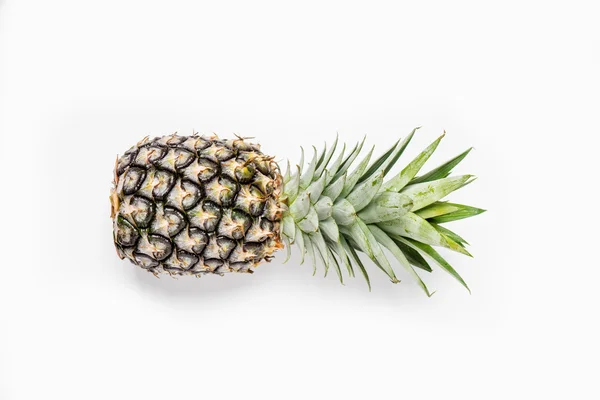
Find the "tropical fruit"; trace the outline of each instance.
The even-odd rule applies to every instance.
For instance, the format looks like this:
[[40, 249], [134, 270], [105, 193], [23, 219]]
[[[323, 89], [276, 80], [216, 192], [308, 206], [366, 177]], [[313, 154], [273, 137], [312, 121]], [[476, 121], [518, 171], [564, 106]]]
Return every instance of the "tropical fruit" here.
[[156, 275], [162, 273], [199, 276], [210, 273], [251, 272], [263, 261], [270, 261], [275, 251], [287, 246], [289, 258], [291, 244], [298, 244], [302, 263], [307, 254], [315, 269], [319, 259], [327, 272], [332, 267], [343, 283], [343, 270], [353, 277], [357, 267], [370, 285], [369, 275], [358, 253], [364, 253], [395, 283], [399, 281], [386, 252], [412, 276], [429, 296], [429, 290], [413, 267], [431, 272], [430, 261], [436, 263], [467, 287], [465, 282], [433, 247], [442, 247], [468, 255], [465, 240], [440, 224], [480, 214], [484, 209], [442, 201], [445, 196], [473, 181], [472, 175], [449, 176], [451, 171], [468, 153], [470, 149], [423, 175], [416, 175], [438, 146], [443, 134], [388, 181], [384, 179], [399, 159], [415, 133], [416, 129], [403, 140], [399, 140], [382, 156], [371, 162], [372, 150], [351, 170], [364, 145], [364, 139], [346, 153], [346, 145], [336, 154], [338, 140], [320, 152], [316, 150], [305, 166], [303, 150], [298, 165], [283, 175], [273, 158], [262, 153], [259, 146], [240, 137], [224, 140], [214, 136], [186, 136], [172, 135], [142, 140], [117, 159], [111, 196], [114, 241], [118, 255]]

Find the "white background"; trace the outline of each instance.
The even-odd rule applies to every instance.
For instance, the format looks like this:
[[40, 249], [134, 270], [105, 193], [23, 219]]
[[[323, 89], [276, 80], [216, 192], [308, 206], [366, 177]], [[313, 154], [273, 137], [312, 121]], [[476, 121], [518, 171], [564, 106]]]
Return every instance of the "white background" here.
[[[0, 0], [0, 139], [1, 153], [0, 399], [211, 399], [420, 398], [496, 399], [513, 398], [598, 398], [598, 305], [598, 147], [600, 99], [600, 33], [594, 1], [417, 2], [281, 1], [64, 1]], [[443, 252], [472, 287], [472, 296], [440, 269], [424, 277], [436, 294], [430, 299], [397, 268], [403, 283], [394, 286], [371, 265], [372, 293], [358, 276], [341, 287], [334, 275], [312, 277], [310, 265], [299, 266], [297, 256], [282, 266], [283, 253], [252, 276], [207, 277], [202, 279], [158, 279], [117, 258], [112, 243], [108, 196], [115, 156], [146, 135], [198, 132], [254, 136], [267, 153], [297, 162], [300, 147], [333, 140], [336, 132], [350, 144], [364, 135], [382, 151], [417, 125], [423, 125], [401, 162], [408, 160], [446, 129], [447, 136], [428, 166], [432, 167], [471, 146], [476, 148], [455, 172], [476, 174], [479, 180], [449, 198], [490, 210], [479, 217], [452, 224], [471, 243], [474, 259]]]

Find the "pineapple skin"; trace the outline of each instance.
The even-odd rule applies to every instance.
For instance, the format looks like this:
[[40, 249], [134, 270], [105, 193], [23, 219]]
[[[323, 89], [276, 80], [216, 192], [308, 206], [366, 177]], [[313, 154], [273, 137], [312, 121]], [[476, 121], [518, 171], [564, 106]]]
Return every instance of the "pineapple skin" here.
[[113, 187], [111, 193], [111, 216], [113, 220], [113, 239], [119, 257], [128, 259], [134, 264], [154, 274], [187, 275], [220, 274], [231, 272], [251, 273], [260, 262], [270, 260], [274, 251], [283, 247], [280, 234], [282, 216], [285, 206], [280, 199], [283, 192], [283, 180], [278, 165], [260, 151], [260, 147], [241, 138], [222, 140], [215, 136], [181, 136], [175, 134], [152, 139], [145, 138], [118, 158], [115, 166]]

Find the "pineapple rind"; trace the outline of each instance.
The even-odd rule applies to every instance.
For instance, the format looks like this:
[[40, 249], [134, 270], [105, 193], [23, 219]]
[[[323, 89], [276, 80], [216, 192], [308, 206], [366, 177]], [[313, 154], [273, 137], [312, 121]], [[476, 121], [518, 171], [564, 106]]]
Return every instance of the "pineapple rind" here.
[[274, 252], [282, 247], [281, 224], [284, 209], [283, 180], [277, 164], [269, 157], [260, 152], [259, 146], [238, 138], [231, 140], [222, 140], [215, 136], [181, 136], [174, 134], [152, 139], [146, 138], [133, 147], [116, 161], [114, 186], [111, 194], [112, 216], [114, 223], [114, 240], [118, 255], [155, 274], [185, 275], [220, 274], [227, 272], [252, 272], [259, 263], [270, 260]]

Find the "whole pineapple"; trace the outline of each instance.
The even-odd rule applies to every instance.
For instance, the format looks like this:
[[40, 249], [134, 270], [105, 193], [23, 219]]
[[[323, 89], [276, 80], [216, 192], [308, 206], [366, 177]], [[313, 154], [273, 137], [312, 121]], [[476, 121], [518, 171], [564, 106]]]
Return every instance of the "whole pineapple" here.
[[451, 171], [466, 155], [470, 149], [426, 174], [416, 177], [418, 172], [437, 147], [443, 134], [393, 178], [384, 183], [384, 178], [399, 158], [415, 133], [416, 129], [402, 141], [398, 141], [383, 155], [369, 164], [373, 148], [351, 173], [349, 168], [362, 150], [364, 139], [345, 156], [346, 145], [336, 157], [337, 138], [329, 151], [315, 152], [311, 160], [304, 168], [304, 155], [293, 173], [288, 169], [282, 178], [276, 161], [260, 152], [260, 147], [241, 138], [222, 140], [214, 136], [179, 136], [175, 134], [151, 139], [145, 138], [117, 159], [111, 202], [115, 245], [119, 256], [155, 274], [188, 275], [199, 276], [206, 273], [251, 272], [263, 260], [269, 261], [275, 251], [287, 245], [289, 258], [291, 242], [300, 246], [302, 260], [308, 252], [316, 272], [316, 257], [320, 259], [327, 271], [331, 265], [343, 282], [342, 265], [352, 277], [356, 265], [369, 284], [369, 276], [357, 252], [364, 252], [394, 283], [399, 282], [383, 248], [387, 249], [430, 296], [429, 291], [413, 267], [430, 272], [429, 258], [468, 288], [464, 281], [432, 246], [440, 246], [468, 255], [463, 238], [439, 224], [476, 215], [484, 211], [473, 207], [440, 201], [444, 196], [474, 180], [470, 175], [448, 177]]

